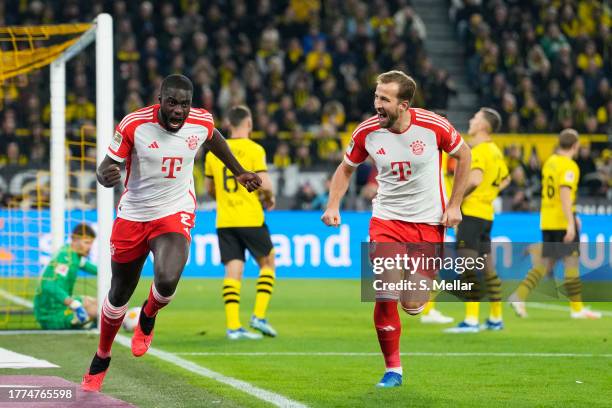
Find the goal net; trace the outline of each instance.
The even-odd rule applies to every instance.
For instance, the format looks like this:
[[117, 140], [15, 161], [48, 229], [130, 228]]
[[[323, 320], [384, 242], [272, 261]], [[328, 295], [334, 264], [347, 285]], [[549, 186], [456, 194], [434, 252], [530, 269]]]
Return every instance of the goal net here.
[[[5, 171], [0, 179], [0, 187], [6, 198], [0, 211], [0, 329], [36, 329], [40, 326], [33, 311], [34, 299], [45, 281], [54, 280], [56, 275], [43, 274], [44, 268], [51, 268], [59, 273], [65, 272], [53, 259], [53, 255], [70, 243], [72, 229], [82, 223], [87, 223], [96, 231], [97, 236], [88, 260], [98, 266], [97, 277], [79, 272], [72, 295], [101, 299], [106, 293], [110, 284], [110, 253], [109, 242], [113, 213], [113, 191], [97, 185], [95, 175], [96, 164], [103, 159], [108, 142], [113, 134], [113, 43], [112, 18], [107, 14], [100, 14], [91, 24], [68, 24], [62, 25], [0, 28], [0, 110], [6, 115], [10, 115], [12, 96], [37, 73], [47, 71], [49, 80], [39, 81], [39, 87], [29, 87], [43, 94], [48, 102], [48, 108], [41, 114], [49, 116], [48, 137], [49, 153], [33, 146], [29, 157], [23, 159], [24, 163], [10, 164], [10, 156], [5, 166], [14, 166], [14, 171]], [[87, 76], [89, 89], [95, 83], [95, 94], [90, 102], [71, 87], [75, 83], [70, 76], [79, 74], [83, 69], [96, 74]], [[22, 116], [29, 114], [21, 111]]]

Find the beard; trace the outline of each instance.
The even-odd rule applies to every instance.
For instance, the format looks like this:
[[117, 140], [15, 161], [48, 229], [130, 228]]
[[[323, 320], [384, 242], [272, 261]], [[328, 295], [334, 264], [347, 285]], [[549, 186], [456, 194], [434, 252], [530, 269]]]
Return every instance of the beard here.
[[399, 112], [396, 112], [398, 111], [392, 113], [387, 111], [378, 111], [378, 117], [379, 123], [382, 128], [390, 128], [395, 124], [399, 117]]

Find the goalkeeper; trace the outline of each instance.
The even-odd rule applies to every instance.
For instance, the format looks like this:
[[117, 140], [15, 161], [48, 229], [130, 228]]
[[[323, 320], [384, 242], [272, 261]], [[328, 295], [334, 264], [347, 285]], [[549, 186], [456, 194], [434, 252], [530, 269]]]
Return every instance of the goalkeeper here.
[[82, 270], [91, 275], [97, 275], [97, 266], [91, 263], [87, 259], [96, 235], [93, 229], [85, 223], [80, 223], [73, 229], [71, 243], [64, 245], [53, 257], [43, 272], [34, 300], [34, 315], [41, 327], [48, 330], [75, 329], [84, 328], [92, 323], [97, 315], [97, 303], [95, 299], [87, 296], [73, 296], [73, 291], [78, 271]]

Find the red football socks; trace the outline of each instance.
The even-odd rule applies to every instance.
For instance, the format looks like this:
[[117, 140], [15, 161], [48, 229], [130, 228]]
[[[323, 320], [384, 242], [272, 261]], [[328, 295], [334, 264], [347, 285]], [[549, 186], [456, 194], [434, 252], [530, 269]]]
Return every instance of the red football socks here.
[[100, 325], [100, 336], [97, 354], [100, 358], [106, 358], [110, 356], [111, 352], [111, 348], [116, 335], [120, 328], [127, 310], [128, 305], [127, 304], [117, 307], [112, 305], [109, 301], [107, 296], [104, 301], [102, 308], [102, 315]]
[[147, 302], [144, 308], [144, 312], [147, 317], [154, 317], [160, 309], [164, 307], [173, 299], [174, 295], [168, 296], [163, 296], [156, 290], [154, 282], [151, 286], [150, 291]]
[[374, 321], [380, 346], [385, 360], [386, 368], [396, 368], [401, 366], [400, 355], [400, 346], [401, 324], [397, 307], [397, 301], [383, 301], [385, 302], [376, 301], [374, 311]]

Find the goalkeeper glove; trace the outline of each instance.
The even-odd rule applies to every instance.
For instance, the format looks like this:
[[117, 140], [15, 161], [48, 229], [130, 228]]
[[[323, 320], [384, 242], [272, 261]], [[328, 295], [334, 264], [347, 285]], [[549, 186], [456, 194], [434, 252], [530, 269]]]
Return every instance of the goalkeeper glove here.
[[69, 307], [73, 312], [77, 319], [79, 323], [85, 323], [88, 319], [89, 317], [87, 312], [80, 301], [76, 300], [74, 300], [70, 303]]

